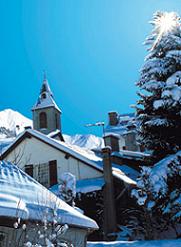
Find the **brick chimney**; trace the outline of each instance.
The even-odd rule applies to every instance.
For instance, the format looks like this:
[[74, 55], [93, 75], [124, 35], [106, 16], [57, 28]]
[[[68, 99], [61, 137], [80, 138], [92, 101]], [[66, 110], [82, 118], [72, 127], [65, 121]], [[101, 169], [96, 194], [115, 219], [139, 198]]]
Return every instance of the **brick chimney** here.
[[109, 125], [114, 126], [116, 126], [117, 125], [119, 121], [118, 120], [118, 113], [114, 111], [108, 113], [109, 119]]
[[105, 146], [110, 146], [113, 152], [115, 152], [113, 151], [119, 152], [120, 148], [119, 143], [120, 136], [116, 134], [112, 133], [106, 133], [103, 138], [104, 138]]
[[113, 179], [112, 172], [111, 153], [111, 149], [110, 147], [106, 147], [102, 149], [103, 161], [103, 169], [105, 184], [103, 193], [104, 199], [104, 211], [103, 228], [105, 236], [105, 240], [107, 240], [107, 236], [110, 232], [111, 233], [115, 232], [117, 224], [116, 223], [116, 214], [115, 203], [114, 192]]

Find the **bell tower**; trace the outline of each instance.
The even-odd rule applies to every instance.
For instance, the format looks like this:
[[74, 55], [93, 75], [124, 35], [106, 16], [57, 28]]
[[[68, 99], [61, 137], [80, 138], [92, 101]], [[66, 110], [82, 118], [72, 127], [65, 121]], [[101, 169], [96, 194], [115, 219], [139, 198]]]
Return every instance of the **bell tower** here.
[[47, 135], [58, 130], [62, 137], [61, 130], [61, 111], [55, 102], [45, 73], [44, 72], [44, 76], [42, 85], [39, 96], [36, 103], [35, 104], [32, 108], [33, 118], [33, 128]]

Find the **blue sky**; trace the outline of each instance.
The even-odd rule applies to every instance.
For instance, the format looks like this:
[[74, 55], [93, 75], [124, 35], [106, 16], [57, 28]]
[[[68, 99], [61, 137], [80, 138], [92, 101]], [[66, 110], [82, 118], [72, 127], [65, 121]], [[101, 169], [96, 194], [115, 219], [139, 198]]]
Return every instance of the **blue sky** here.
[[139, 70], [146, 54], [146, 48], [141, 44], [152, 29], [148, 22], [156, 10], [176, 11], [181, 14], [181, 0], [175, 0], [15, 0], [0, 0], [0, 7], [1, 36], [0, 43], [0, 80], [1, 86], [0, 109], [11, 108], [31, 118], [31, 108], [38, 96], [42, 81], [43, 70], [47, 70], [47, 76], [56, 101], [62, 110], [62, 116], [63, 132], [71, 134], [80, 133], [88, 133], [101, 134], [101, 129], [92, 128], [88, 129], [83, 126], [87, 123], [93, 123], [97, 121], [107, 121], [107, 111], [116, 110], [120, 113], [131, 112], [130, 104], [134, 104], [136, 100], [136, 89], [134, 85], [139, 77]]

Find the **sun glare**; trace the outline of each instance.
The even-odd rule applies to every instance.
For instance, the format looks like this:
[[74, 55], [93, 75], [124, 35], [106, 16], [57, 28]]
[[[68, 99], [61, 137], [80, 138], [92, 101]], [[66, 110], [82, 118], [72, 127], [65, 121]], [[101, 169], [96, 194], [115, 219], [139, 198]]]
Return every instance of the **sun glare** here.
[[180, 25], [180, 19], [177, 13], [173, 12], [157, 12], [154, 17], [154, 19], [151, 23], [155, 26], [154, 33], [155, 33], [157, 37], [151, 49], [152, 50], [155, 48], [163, 36], [169, 33], [177, 30]]
[[166, 12], [161, 15], [163, 16], [159, 16], [161, 17], [157, 19], [155, 24], [157, 25], [157, 29], [158, 28], [160, 33], [163, 34], [167, 33], [173, 30], [177, 27], [178, 27], [179, 21], [179, 19], [177, 15], [173, 12], [167, 13], [169, 12]]

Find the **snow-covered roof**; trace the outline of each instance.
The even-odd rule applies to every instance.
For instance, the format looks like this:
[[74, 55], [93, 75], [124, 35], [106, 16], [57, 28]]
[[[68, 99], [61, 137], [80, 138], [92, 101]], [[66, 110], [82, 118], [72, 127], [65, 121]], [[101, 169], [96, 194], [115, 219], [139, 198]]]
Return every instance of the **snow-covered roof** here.
[[[0, 160], [0, 217], [6, 217], [17, 218], [19, 217], [23, 220], [29, 220], [42, 221], [43, 217], [46, 212], [50, 212], [55, 209], [58, 216], [57, 221], [62, 224], [66, 224], [75, 226], [83, 228], [90, 228], [97, 229], [98, 227], [95, 221], [83, 215], [57, 197], [31, 177], [21, 170], [15, 165]], [[52, 213], [49, 219], [47, 214], [47, 220], [52, 220]]]
[[[76, 181], [76, 192], [79, 193], [79, 192], [82, 193], [87, 193], [95, 191], [101, 190], [105, 182], [104, 183], [104, 178], [102, 177], [98, 178], [94, 178], [84, 179]], [[59, 185], [57, 184], [53, 186], [50, 188], [50, 192], [51, 191], [57, 195], [58, 195], [59, 191], [58, 187]]]
[[121, 150], [118, 152], [114, 152], [113, 151], [112, 156], [116, 156], [122, 158], [132, 159], [137, 160], [145, 160], [143, 159], [147, 158], [151, 157], [151, 155], [147, 153], [143, 152], [132, 151], [126, 150]]
[[[25, 136], [31, 135], [32, 136], [55, 148], [68, 154], [75, 158], [76, 158], [96, 169], [102, 172], [103, 172], [103, 161], [101, 157], [96, 156], [94, 152], [90, 150], [79, 147], [75, 145], [73, 145], [51, 138], [44, 134], [38, 131], [31, 129], [27, 129], [21, 134], [16, 138], [12, 144], [8, 146], [2, 154], [2, 158], [6, 157], [7, 153], [8, 154], [15, 144], [19, 142], [19, 140]], [[122, 180], [127, 183], [129, 180], [125, 177], [127, 177], [125, 173], [124, 176], [119, 176], [119, 172], [114, 170], [113, 175], [118, 178]], [[121, 171], [121, 166], [120, 169]]]
[[133, 183], [134, 185], [137, 179], [139, 175], [140, 177], [140, 173], [136, 170], [126, 165], [121, 165], [121, 166], [117, 164], [114, 163], [112, 164], [113, 168], [118, 169], [129, 178], [132, 180], [133, 180]]
[[51, 138], [54, 136], [59, 135], [57, 134], [61, 133], [59, 129], [55, 129], [57, 130], [50, 132], [47, 136]]
[[53, 98], [53, 95], [51, 91], [49, 86], [48, 81], [47, 79], [44, 79], [43, 82], [40, 94], [37, 101], [33, 107], [32, 106], [32, 110], [40, 109], [44, 108], [53, 107], [55, 107], [60, 113], [61, 111], [55, 102]]
[[0, 138], [0, 148], [1, 152], [2, 152], [7, 149], [8, 146], [14, 141], [15, 137], [10, 137], [12, 138]]
[[111, 136], [119, 139], [120, 137], [120, 135], [113, 132], [106, 132], [104, 135], [104, 137], [108, 137]]
[[126, 175], [121, 169], [121, 166], [120, 168], [112, 166], [114, 167], [112, 168], [113, 176], [114, 176], [123, 181], [127, 184], [129, 184], [136, 185], [136, 181], [135, 181]]

